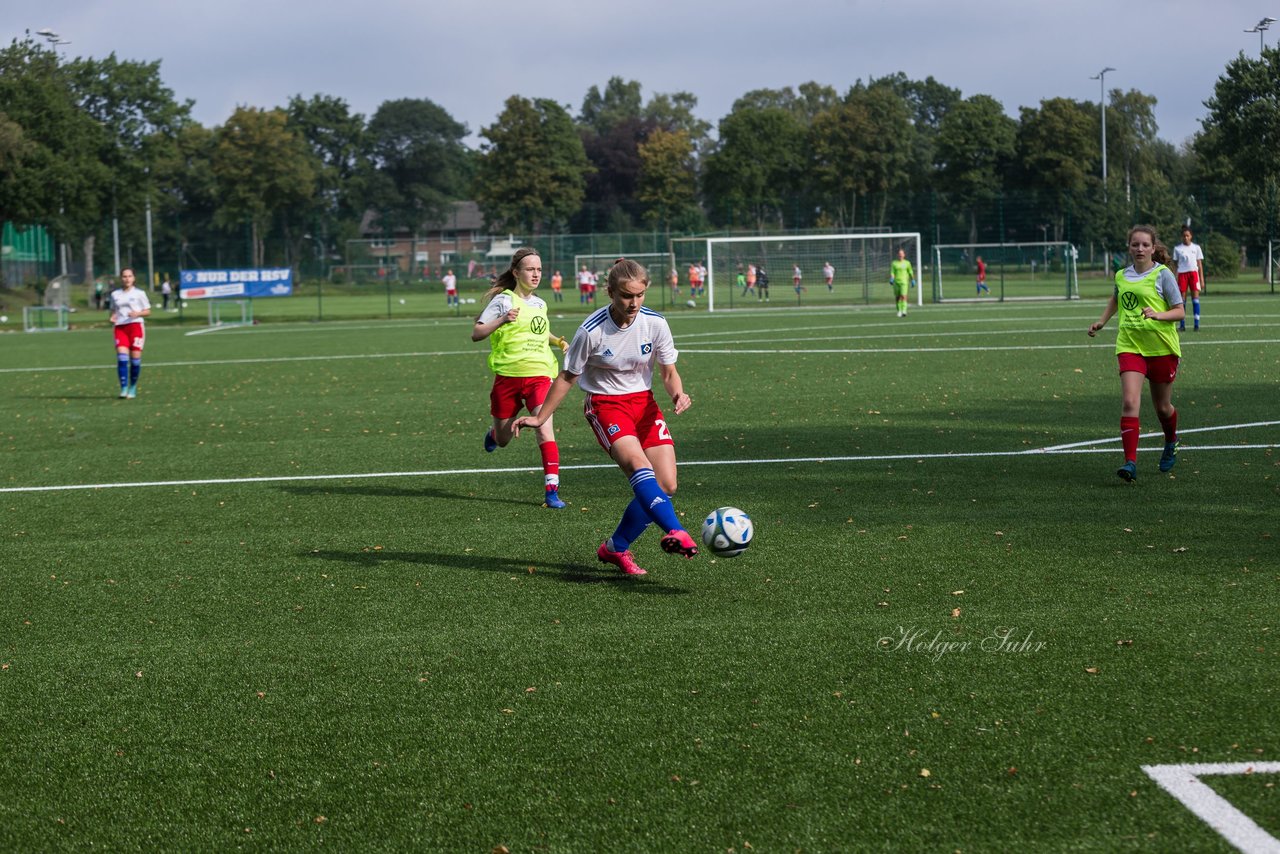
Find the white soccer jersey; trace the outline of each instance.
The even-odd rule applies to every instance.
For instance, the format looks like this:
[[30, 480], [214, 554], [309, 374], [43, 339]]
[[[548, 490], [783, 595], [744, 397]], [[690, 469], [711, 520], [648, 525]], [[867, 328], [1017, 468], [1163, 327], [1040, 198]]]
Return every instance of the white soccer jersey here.
[[833, 266], [829, 264], [825, 264], [823, 268], [824, 277], [828, 279], [833, 278], [835, 270]]
[[134, 322], [141, 323], [145, 320], [137, 314], [151, 307], [149, 300], [144, 291], [136, 287], [126, 290], [122, 288], [114, 290], [110, 295], [111, 307], [117, 318], [114, 325], [119, 326]]
[[583, 270], [578, 273], [577, 278], [579, 285], [587, 285], [595, 283], [595, 276], [589, 271]]
[[1190, 244], [1178, 243], [1173, 250], [1173, 257], [1176, 262], [1178, 274], [1199, 270], [1198, 262], [1204, 258], [1201, 247], [1194, 242]]
[[606, 306], [592, 313], [577, 330], [565, 357], [564, 371], [580, 376], [578, 383], [585, 392], [592, 394], [621, 395], [651, 390], [654, 363], [675, 364], [678, 354], [667, 322], [661, 314], [643, 307], [629, 326], [620, 329], [610, 316], [610, 308]]
[[[478, 321], [486, 323], [496, 319], [506, 314], [511, 310], [513, 303], [511, 294], [506, 292], [500, 292], [491, 300], [479, 316]], [[537, 296], [532, 294], [524, 300], [525, 304], [532, 308], [546, 308], [546, 302]]]
[[457, 282], [456, 277], [452, 274], [447, 274], [442, 279], [446, 292], [453, 292], [457, 290]]

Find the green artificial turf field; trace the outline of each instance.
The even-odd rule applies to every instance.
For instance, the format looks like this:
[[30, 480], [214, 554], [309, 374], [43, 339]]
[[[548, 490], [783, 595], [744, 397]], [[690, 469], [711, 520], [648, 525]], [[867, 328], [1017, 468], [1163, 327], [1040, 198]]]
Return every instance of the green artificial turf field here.
[[[757, 541], [737, 560], [665, 556], [652, 530], [633, 547], [649, 576], [628, 580], [594, 558], [631, 494], [582, 421], [577, 390], [557, 414], [565, 511], [540, 508], [541, 475], [531, 435], [490, 456], [481, 449], [491, 377], [465, 318], [264, 324], [191, 335], [197, 326], [152, 325], [137, 400], [118, 400], [109, 331], [0, 335], [0, 850], [773, 851], [1233, 851], [1225, 838], [1243, 828], [1279, 836], [1280, 634], [1280, 301], [1239, 296], [1205, 300], [1204, 330], [1184, 335], [1184, 361], [1174, 393], [1184, 443], [1175, 470], [1158, 474], [1159, 426], [1144, 399], [1138, 482], [1120, 482], [1114, 322], [1093, 341], [1084, 334], [1102, 302], [930, 305], [898, 320], [890, 308], [671, 314], [691, 410], [671, 420], [682, 468], [675, 503], [692, 529], [716, 505], [738, 505], [754, 517]], [[1254, 771], [1204, 778], [1238, 812], [1217, 830], [1155, 783], [1142, 766], [1216, 762]], [[555, 319], [553, 330], [571, 334], [582, 314]]]

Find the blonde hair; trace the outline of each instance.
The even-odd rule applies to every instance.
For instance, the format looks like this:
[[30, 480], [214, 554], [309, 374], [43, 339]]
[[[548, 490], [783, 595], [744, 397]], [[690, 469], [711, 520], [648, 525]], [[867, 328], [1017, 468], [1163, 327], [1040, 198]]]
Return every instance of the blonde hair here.
[[619, 257], [609, 270], [607, 278], [607, 291], [611, 296], [626, 282], [640, 281], [647, 288], [650, 284], [649, 274], [646, 268], [634, 260]]

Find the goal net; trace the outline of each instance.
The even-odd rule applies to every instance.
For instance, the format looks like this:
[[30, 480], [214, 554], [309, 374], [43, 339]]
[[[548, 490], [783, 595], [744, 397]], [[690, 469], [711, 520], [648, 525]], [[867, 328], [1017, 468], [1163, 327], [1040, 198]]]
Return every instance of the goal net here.
[[890, 283], [890, 266], [901, 250], [912, 266], [916, 286], [907, 298], [918, 305], [923, 303], [921, 241], [919, 232], [719, 237], [672, 240], [677, 270], [696, 262], [706, 264], [705, 307], [709, 311], [755, 306], [785, 307], [790, 306], [812, 307], [880, 304], [888, 306], [895, 302], [895, 292]]
[[207, 303], [208, 313], [208, 327], [213, 328], [224, 328], [253, 325], [252, 299], [209, 299]]
[[[934, 296], [939, 301], [1079, 299], [1077, 267], [1078, 253], [1074, 245], [1068, 242], [942, 244], [934, 246], [932, 269]], [[979, 285], [977, 272], [979, 258], [985, 263], [985, 289]]]
[[24, 306], [23, 311], [24, 331], [29, 332], [62, 331], [69, 331], [69, 311], [68, 306]]

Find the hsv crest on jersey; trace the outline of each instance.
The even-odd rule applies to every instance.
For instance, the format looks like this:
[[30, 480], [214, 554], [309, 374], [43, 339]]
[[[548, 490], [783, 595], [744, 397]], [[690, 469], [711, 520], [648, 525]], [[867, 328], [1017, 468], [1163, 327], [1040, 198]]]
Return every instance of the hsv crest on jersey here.
[[640, 349], [642, 354], [647, 355], [652, 351], [652, 343], [648, 342], [642, 344]]

